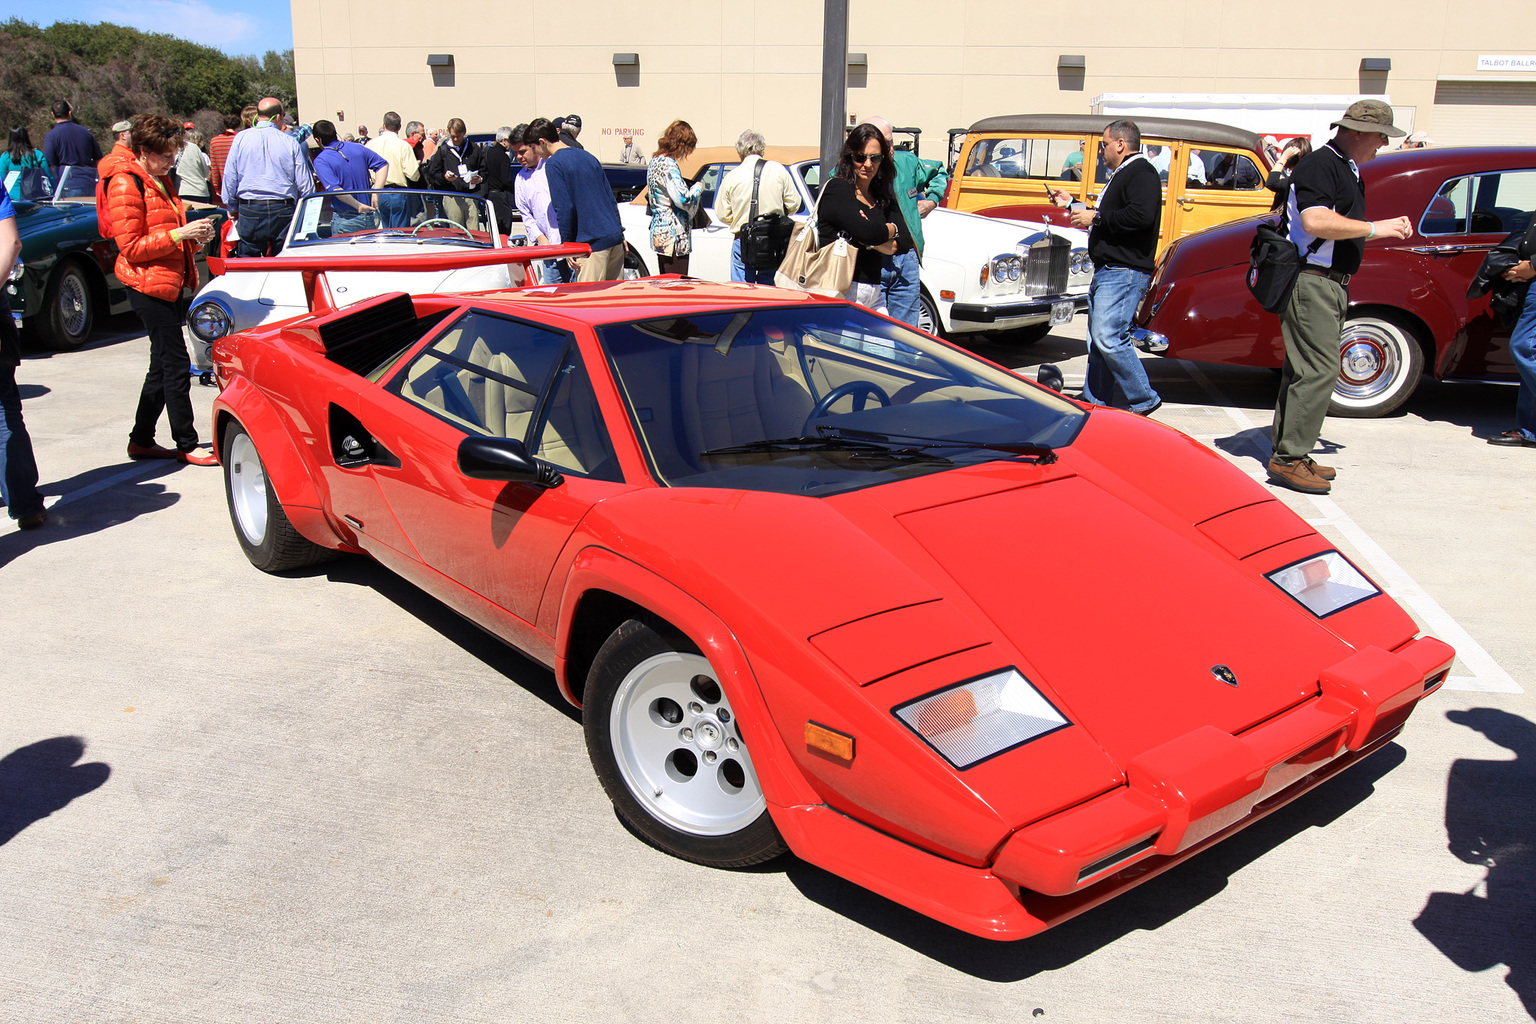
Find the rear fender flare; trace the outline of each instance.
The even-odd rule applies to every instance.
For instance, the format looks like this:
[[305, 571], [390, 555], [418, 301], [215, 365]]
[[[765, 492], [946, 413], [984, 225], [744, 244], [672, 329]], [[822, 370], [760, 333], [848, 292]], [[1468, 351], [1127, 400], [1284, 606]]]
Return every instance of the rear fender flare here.
[[579, 551], [566, 577], [562, 592], [556, 637], [557, 678], [568, 699], [579, 705], [584, 682], [567, 677], [573, 621], [583, 594], [594, 589], [614, 594], [657, 616], [686, 635], [696, 645], [721, 676], [751, 746], [753, 765], [771, 809], [824, 802], [800, 773], [768, 709], [745, 651], [732, 631], [717, 615], [678, 587], [640, 565], [608, 549], [594, 546]]

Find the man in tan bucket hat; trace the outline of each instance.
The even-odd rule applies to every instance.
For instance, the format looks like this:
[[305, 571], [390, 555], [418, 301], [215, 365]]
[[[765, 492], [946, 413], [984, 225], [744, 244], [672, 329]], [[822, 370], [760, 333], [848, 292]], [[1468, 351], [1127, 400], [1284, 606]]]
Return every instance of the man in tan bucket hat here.
[[1391, 138], [1405, 135], [1393, 125], [1393, 108], [1380, 100], [1359, 100], [1330, 126], [1339, 130], [1332, 140], [1298, 162], [1281, 223], [1302, 256], [1303, 266], [1289, 301], [1280, 314], [1285, 347], [1282, 381], [1272, 431], [1273, 454], [1266, 471], [1274, 484], [1310, 494], [1328, 494], [1337, 471], [1313, 461], [1310, 454], [1317, 442], [1340, 370], [1340, 339], [1348, 305], [1348, 282], [1360, 266], [1368, 239], [1406, 239], [1413, 234], [1408, 217], [1377, 221], [1365, 220], [1365, 196], [1358, 165], [1373, 158]]

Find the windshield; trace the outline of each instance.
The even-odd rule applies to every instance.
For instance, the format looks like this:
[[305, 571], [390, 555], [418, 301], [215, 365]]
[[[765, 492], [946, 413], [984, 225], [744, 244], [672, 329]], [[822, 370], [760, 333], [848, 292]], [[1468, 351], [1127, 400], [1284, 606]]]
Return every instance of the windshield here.
[[666, 485], [739, 488], [821, 496], [982, 461], [1050, 458], [1049, 451], [1071, 443], [1087, 414], [1067, 400], [909, 329], [849, 305], [778, 308], [642, 320], [600, 327], [598, 334], [656, 478]]
[[499, 249], [504, 243], [489, 204], [482, 197], [466, 194], [403, 189], [388, 189], [373, 191], [315, 193], [302, 200], [295, 212], [287, 246], [299, 247], [317, 244], [395, 242]]

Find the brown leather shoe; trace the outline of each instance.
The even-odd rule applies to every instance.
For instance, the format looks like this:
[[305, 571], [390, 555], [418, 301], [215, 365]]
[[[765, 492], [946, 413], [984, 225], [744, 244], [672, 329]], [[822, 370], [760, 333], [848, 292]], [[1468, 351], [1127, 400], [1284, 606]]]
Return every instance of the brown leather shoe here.
[[1304, 457], [1293, 460], [1282, 460], [1278, 457], [1271, 459], [1267, 466], [1269, 481], [1299, 492], [1313, 494], [1327, 494], [1331, 489], [1331, 484], [1313, 470], [1310, 460]]
[[48, 519], [48, 513], [45, 508], [36, 513], [17, 519], [18, 527], [23, 530], [28, 530], [37, 528], [43, 525]]
[[1304, 457], [1304, 461], [1310, 466], [1313, 472], [1324, 480], [1332, 482], [1336, 477], [1337, 473], [1335, 468], [1323, 465], [1317, 463], [1309, 457]]

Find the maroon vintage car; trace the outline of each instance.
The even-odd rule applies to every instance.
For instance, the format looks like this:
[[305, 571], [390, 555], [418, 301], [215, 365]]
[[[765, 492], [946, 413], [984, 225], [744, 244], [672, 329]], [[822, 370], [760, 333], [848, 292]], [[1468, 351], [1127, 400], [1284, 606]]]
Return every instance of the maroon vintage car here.
[[[1341, 341], [1341, 372], [1329, 412], [1336, 416], [1371, 417], [1392, 412], [1410, 396], [1425, 371], [1443, 380], [1515, 381], [1507, 329], [1489, 309], [1488, 298], [1465, 299], [1467, 286], [1488, 250], [1515, 230], [1526, 230], [1536, 203], [1536, 148], [1434, 148], [1383, 155], [1361, 167], [1371, 219], [1408, 216], [1416, 235], [1406, 240], [1377, 239], [1367, 242], [1363, 264], [1349, 284], [1349, 314]], [[1165, 250], [1137, 317], [1136, 342], [1143, 350], [1190, 360], [1259, 367], [1279, 367], [1284, 359], [1279, 317], [1264, 311], [1245, 287], [1250, 245], [1258, 218], [1249, 218], [1187, 236]]]

